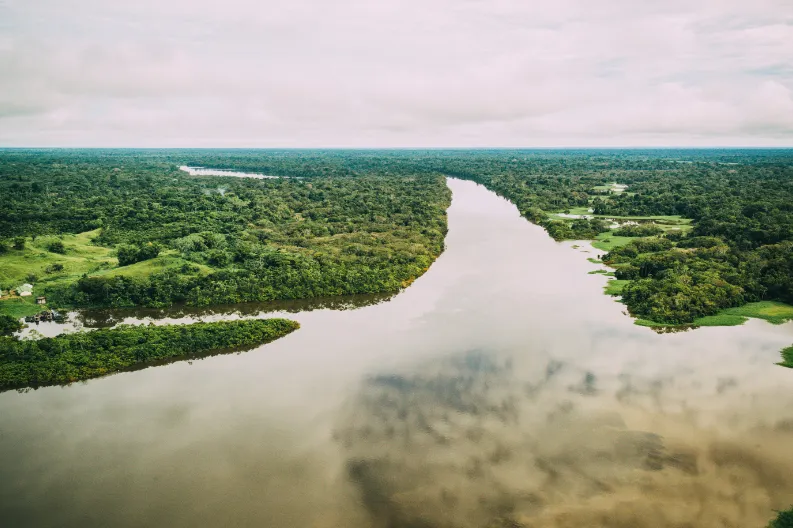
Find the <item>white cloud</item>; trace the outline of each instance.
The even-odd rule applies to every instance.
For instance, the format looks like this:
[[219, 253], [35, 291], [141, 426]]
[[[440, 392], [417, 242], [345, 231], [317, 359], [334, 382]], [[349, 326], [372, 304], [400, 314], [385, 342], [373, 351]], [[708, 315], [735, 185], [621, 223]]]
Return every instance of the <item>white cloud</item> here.
[[216, 0], [111, 2], [96, 0], [7, 0], [0, 12], [0, 145], [225, 146], [481, 146], [793, 144], [793, 14], [787, 1], [677, 0], [638, 2], [628, 0], [531, 2], [524, 0], [289, 1]]

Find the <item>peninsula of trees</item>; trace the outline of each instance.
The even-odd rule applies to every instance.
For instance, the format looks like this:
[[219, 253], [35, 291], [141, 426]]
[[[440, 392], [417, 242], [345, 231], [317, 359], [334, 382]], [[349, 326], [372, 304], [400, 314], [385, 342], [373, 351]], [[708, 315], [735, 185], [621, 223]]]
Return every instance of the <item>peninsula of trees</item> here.
[[256, 319], [221, 322], [163, 326], [123, 326], [115, 328], [61, 335], [57, 337], [34, 340], [21, 340], [9, 337], [0, 337], [0, 391], [11, 389], [65, 384], [159, 363], [249, 348], [273, 341], [290, 333], [300, 327], [297, 322], [284, 319]]

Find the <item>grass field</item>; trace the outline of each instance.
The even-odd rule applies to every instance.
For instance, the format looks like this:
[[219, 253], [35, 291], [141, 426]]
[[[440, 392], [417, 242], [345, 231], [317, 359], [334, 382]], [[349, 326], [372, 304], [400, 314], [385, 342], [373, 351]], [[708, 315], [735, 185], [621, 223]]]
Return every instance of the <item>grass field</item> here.
[[773, 324], [782, 324], [793, 319], [793, 306], [784, 303], [772, 301], [763, 301], [759, 302], [751, 303], [742, 306], [723, 310], [713, 317], [731, 317], [756, 318], [763, 319]]
[[605, 293], [608, 295], [615, 295], [613, 296], [621, 295], [622, 291], [626, 285], [631, 281], [627, 280], [623, 280], [613, 279], [608, 281], [608, 282], [604, 288]]
[[[793, 319], [793, 306], [773, 301], [761, 301], [738, 307], [725, 309], [714, 315], [696, 319], [691, 325], [671, 325], [640, 319], [635, 320], [636, 325], [650, 327], [697, 327], [738, 326], [744, 323], [750, 318], [756, 318], [765, 320], [773, 324], [782, 324]], [[790, 358], [793, 362], [793, 352]]]
[[696, 326], [738, 326], [746, 322], [749, 318], [741, 316], [723, 313], [704, 317], [696, 319], [693, 324]]
[[8, 315], [18, 319], [41, 312], [43, 308], [35, 303], [35, 297], [26, 297], [22, 298], [18, 297], [0, 300], [0, 315]]
[[636, 237], [629, 237], [613, 236], [611, 233], [607, 232], [598, 234], [595, 240], [592, 241], [592, 246], [596, 249], [608, 252], [617, 247], [623, 246], [636, 239]]
[[[6, 289], [13, 288], [25, 282], [46, 282], [51, 283], [75, 280], [84, 274], [92, 274], [104, 269], [117, 267], [117, 260], [113, 255], [113, 249], [92, 245], [90, 240], [98, 234], [97, 230], [74, 235], [36, 237], [35, 242], [28, 237], [24, 250], [10, 249], [0, 256], [0, 287]], [[62, 241], [66, 251], [62, 254], [47, 251], [48, 245], [57, 240]], [[57, 272], [51, 268], [56, 264], [62, 265], [63, 269]], [[30, 275], [34, 275], [37, 280], [29, 281]]]
[[[29, 282], [34, 285], [33, 297], [0, 300], [0, 314], [22, 317], [38, 313], [43, 308], [35, 304], [35, 297], [45, 291], [47, 287], [73, 283], [83, 275], [112, 277], [120, 275], [141, 278], [169, 269], [181, 269], [188, 261], [180, 257], [175, 250], [164, 250], [158, 257], [119, 268], [114, 249], [93, 245], [91, 240], [100, 233], [96, 230], [73, 235], [53, 236], [42, 236], [35, 239], [27, 238], [24, 250], [11, 249], [0, 255], [0, 290], [7, 291]], [[204, 274], [212, 272], [212, 268], [204, 265], [188, 262], [194, 270], [193, 274]], [[63, 254], [51, 252], [47, 249], [54, 241], [61, 241], [66, 249]]]

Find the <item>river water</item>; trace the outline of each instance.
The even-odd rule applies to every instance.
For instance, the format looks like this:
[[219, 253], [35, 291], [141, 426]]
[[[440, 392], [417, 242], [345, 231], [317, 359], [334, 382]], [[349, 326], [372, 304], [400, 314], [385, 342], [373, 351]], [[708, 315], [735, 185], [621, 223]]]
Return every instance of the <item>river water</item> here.
[[[473, 182], [448, 180], [453, 192], [446, 252], [411, 287], [390, 300], [367, 299], [359, 309], [293, 311], [301, 307], [274, 307], [303, 325], [299, 331], [257, 350], [124, 373], [75, 385], [0, 394], [0, 520], [12, 527], [167, 526], [406, 528], [511, 526], [552, 527], [763, 527], [777, 509], [793, 505], [793, 371], [775, 366], [781, 348], [793, 342], [793, 325], [774, 326], [755, 319], [742, 326], [660, 335], [632, 324], [619, 303], [601, 293], [605, 277], [589, 274], [586, 248], [553, 242], [542, 229], [521, 219], [515, 207]], [[170, 319], [203, 317], [180, 312], [170, 315]]]

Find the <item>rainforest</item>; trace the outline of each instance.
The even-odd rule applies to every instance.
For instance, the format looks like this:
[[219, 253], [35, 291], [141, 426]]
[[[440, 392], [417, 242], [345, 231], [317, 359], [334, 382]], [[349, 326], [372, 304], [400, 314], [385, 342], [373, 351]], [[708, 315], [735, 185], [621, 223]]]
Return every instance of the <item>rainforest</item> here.
[[791, 276], [793, 151], [780, 149], [485, 150], [3, 149], [0, 153], [0, 407], [5, 422], [0, 443], [0, 510], [13, 526], [96, 526], [229, 525], [465, 528], [751, 526], [789, 527], [793, 500], [793, 399], [790, 383], [793, 363]]

